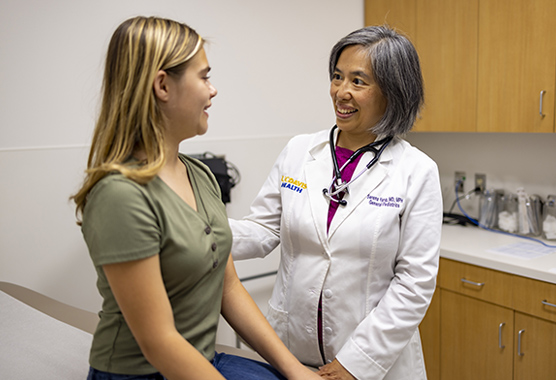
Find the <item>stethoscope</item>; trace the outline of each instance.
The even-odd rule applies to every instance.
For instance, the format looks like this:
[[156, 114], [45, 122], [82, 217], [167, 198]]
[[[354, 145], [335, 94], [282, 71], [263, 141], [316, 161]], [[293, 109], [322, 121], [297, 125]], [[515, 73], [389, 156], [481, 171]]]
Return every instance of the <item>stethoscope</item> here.
[[[349, 193], [349, 185], [359, 178], [364, 172], [368, 170], [376, 163], [387, 146], [392, 141], [393, 137], [389, 136], [383, 139], [371, 143], [358, 149], [352, 154], [344, 165], [340, 169], [339, 167], [335, 151], [334, 132], [337, 128], [336, 124], [330, 131], [329, 142], [334, 169], [334, 176], [328, 188], [323, 188], [323, 194], [332, 201], [336, 202], [343, 206], [347, 206], [347, 201], [338, 197], [343, 193]], [[361, 154], [368, 151], [373, 152], [374, 156], [368, 164], [354, 177], [348, 182], [344, 182], [341, 177], [341, 174], [345, 167], [356, 159]]]

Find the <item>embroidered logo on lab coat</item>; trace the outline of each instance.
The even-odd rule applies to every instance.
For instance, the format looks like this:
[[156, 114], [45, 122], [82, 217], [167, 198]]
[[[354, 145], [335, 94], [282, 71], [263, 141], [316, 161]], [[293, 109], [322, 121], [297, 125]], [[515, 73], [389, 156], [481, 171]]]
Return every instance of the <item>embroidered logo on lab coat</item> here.
[[367, 197], [369, 205], [377, 207], [381, 207], [400, 208], [403, 203], [403, 199], [399, 197], [380, 197], [369, 195], [367, 195]]
[[301, 193], [305, 188], [306, 190], [307, 186], [304, 182], [299, 181], [287, 176], [282, 176], [281, 179], [281, 187], [289, 189], [298, 193]]

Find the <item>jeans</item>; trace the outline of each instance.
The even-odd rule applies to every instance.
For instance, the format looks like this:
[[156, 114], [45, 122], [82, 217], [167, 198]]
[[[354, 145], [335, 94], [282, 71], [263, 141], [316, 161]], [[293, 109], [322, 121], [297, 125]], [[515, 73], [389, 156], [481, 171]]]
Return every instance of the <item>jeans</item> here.
[[90, 367], [88, 375], [86, 380], [167, 380], [159, 373], [155, 373], [147, 375], [131, 375], [117, 374], [100, 371]]
[[[287, 380], [280, 373], [268, 364], [237, 356], [223, 353], [217, 353], [212, 361], [213, 366], [228, 380]], [[159, 373], [155, 373], [147, 375], [126, 375], [109, 373], [90, 368], [87, 380], [167, 380]]]

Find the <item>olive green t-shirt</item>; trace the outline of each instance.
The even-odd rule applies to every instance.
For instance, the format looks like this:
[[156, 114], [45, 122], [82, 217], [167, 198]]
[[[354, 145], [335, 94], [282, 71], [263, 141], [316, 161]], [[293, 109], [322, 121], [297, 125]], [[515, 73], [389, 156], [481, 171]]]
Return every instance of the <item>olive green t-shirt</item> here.
[[187, 169], [195, 195], [198, 212], [188, 205], [157, 176], [145, 185], [141, 185], [119, 174], [109, 175], [97, 183], [89, 194], [83, 216], [82, 231], [98, 275], [97, 287], [103, 299], [100, 321], [94, 334], [90, 357], [90, 365], [97, 370], [122, 374], [148, 374], [158, 371], [147, 362], [122, 315], [105, 276], [102, 265], [137, 260], [159, 254], [162, 277], [172, 307], [177, 330], [210, 361], [214, 356], [216, 333], [220, 312], [224, 272], [231, 247], [232, 237], [224, 205], [220, 198], [220, 190], [211, 172], [200, 162], [186, 156], [179, 155]]

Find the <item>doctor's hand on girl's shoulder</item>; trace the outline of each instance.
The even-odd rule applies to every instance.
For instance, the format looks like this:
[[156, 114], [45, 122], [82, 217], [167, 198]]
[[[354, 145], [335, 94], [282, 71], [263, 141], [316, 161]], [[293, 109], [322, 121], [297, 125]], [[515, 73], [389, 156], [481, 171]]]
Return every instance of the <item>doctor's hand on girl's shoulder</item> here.
[[323, 366], [319, 367], [319, 369], [316, 373], [325, 379], [332, 380], [356, 380], [356, 378], [351, 375], [336, 359], [330, 363]]

